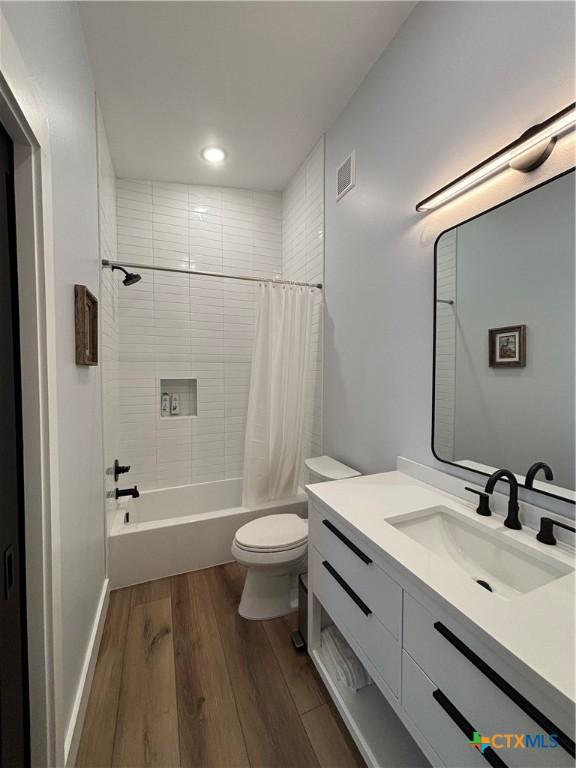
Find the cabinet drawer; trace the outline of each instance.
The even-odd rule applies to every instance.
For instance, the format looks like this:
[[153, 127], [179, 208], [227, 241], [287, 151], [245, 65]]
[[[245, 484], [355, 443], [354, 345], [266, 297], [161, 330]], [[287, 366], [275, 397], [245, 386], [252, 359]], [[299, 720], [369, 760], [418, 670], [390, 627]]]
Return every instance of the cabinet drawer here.
[[[459, 710], [466, 712], [469, 719], [480, 733], [487, 736], [497, 734], [542, 734], [543, 743], [549, 744], [549, 737], [542, 722], [530, 708], [551, 721], [552, 713], [544, 711], [536, 691], [528, 700], [526, 691], [521, 695], [504, 676], [498, 673], [458, 638], [457, 634], [449, 629], [409, 595], [405, 593], [403, 643], [404, 649], [417, 663], [422, 670]], [[574, 765], [574, 761], [569, 752], [561, 746], [553, 748], [534, 747], [530, 748], [501, 749], [497, 752], [507, 765], [522, 768], [557, 768]], [[547, 722], [553, 733], [561, 734], [562, 724], [569, 719], [569, 715], [554, 723]], [[574, 738], [570, 732], [563, 737]], [[569, 741], [563, 744], [570, 750]], [[525, 711], [527, 705], [532, 717]]]
[[387, 693], [398, 697], [400, 686], [401, 647], [399, 642], [381, 623], [373, 612], [366, 596], [358, 593], [349, 585], [339, 572], [337, 565], [333, 565], [320, 553], [314, 547], [310, 547], [309, 558], [310, 586], [332, 619], [356, 648], [370, 663], [366, 668], [377, 683], [385, 683], [388, 689]]
[[[445, 711], [434, 696], [437, 687], [423, 672], [407, 653], [403, 651], [402, 660], [402, 696], [403, 708], [409, 718], [439, 757], [442, 765], [448, 768], [487, 768], [490, 764], [486, 758], [468, 744], [470, 738]], [[473, 728], [477, 728], [476, 724], [465, 710], [461, 710], [460, 714]], [[499, 764], [494, 760], [494, 766]]]
[[336, 521], [323, 515], [319, 509], [311, 506], [309, 513], [309, 533], [310, 541], [337, 570], [356, 592], [363, 595], [373, 612], [395, 638], [400, 638], [402, 614], [402, 589], [396, 582], [374, 563], [361, 544]]

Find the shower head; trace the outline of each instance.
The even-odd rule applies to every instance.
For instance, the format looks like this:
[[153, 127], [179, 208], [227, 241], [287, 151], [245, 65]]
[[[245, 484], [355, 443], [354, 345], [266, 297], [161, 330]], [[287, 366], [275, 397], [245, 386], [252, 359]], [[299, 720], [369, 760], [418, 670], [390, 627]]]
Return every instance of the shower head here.
[[141, 275], [136, 273], [127, 273], [125, 278], [123, 279], [123, 283], [125, 286], [129, 286], [134, 284], [140, 281], [141, 279]]
[[121, 270], [125, 275], [122, 283], [126, 286], [130, 286], [140, 281], [141, 279], [141, 275], [136, 273], [129, 273], [127, 270], [120, 266], [112, 266], [112, 271], [117, 270]]

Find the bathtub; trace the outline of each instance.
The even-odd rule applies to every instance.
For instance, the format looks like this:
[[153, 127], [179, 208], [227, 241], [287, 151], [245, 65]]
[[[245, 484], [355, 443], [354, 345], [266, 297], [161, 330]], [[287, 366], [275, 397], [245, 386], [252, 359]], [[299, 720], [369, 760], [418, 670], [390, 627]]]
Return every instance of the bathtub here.
[[233, 560], [230, 549], [235, 532], [242, 525], [256, 518], [271, 514], [292, 513], [307, 517], [307, 497], [303, 490], [295, 497], [252, 507], [242, 506], [242, 478], [223, 480], [142, 492], [139, 498], [120, 501], [109, 534], [109, 571], [112, 589], [221, 564]]

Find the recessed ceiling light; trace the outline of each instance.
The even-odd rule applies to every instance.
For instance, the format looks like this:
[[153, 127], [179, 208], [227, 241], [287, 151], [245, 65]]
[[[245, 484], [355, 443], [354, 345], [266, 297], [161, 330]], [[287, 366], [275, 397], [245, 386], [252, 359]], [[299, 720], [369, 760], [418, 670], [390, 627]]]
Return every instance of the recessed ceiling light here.
[[203, 149], [201, 153], [203, 159], [210, 163], [217, 164], [223, 162], [226, 157], [226, 152], [222, 148], [214, 146], [210, 146]]

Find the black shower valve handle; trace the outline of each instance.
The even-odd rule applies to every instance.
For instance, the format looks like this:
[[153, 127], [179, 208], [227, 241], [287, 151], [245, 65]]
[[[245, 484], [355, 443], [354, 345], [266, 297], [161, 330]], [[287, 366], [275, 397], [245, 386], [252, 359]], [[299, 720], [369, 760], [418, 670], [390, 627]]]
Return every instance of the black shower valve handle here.
[[116, 483], [119, 479], [119, 475], [126, 473], [130, 471], [130, 465], [121, 465], [117, 459], [115, 459], [114, 464], [114, 479]]

